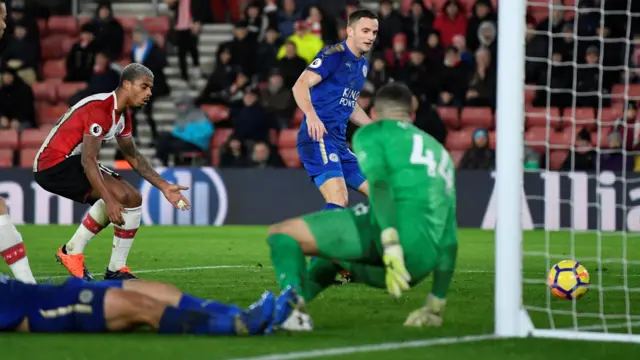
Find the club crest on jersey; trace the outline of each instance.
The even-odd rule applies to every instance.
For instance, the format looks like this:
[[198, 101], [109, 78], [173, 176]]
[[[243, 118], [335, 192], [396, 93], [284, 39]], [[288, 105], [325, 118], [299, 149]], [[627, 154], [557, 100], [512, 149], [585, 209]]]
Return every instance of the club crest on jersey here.
[[102, 133], [102, 128], [99, 124], [95, 123], [91, 125], [89, 129], [91, 135], [96, 136], [96, 137], [101, 135]]
[[366, 77], [368, 72], [368, 69], [366, 65], [364, 65], [362, 69], [362, 74], [363, 72], [364, 77]]
[[322, 63], [322, 59], [318, 58], [317, 58], [308, 66], [311, 68], [318, 68], [320, 67]]
[[333, 162], [338, 162], [339, 160], [338, 156], [336, 155], [338, 154], [332, 153], [330, 154], [329, 155], [329, 160]]
[[121, 121], [117, 126], [116, 131], [117, 134], [121, 133], [124, 129], [124, 125]]

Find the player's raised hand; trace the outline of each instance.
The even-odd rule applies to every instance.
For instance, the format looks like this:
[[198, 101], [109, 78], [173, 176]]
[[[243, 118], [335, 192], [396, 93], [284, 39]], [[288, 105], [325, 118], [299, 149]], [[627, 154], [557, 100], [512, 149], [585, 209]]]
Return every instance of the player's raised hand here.
[[123, 205], [119, 203], [115, 200], [111, 200], [109, 201], [105, 201], [105, 206], [110, 222], [114, 224], [114, 225], [123, 226], [125, 223], [123, 216], [123, 213], [127, 213]]
[[163, 194], [168, 201], [176, 208], [182, 210], [190, 210], [190, 203], [186, 197], [180, 192], [183, 190], [188, 190], [189, 187], [176, 184], [170, 184], [162, 190]]
[[306, 122], [308, 129], [308, 133], [311, 138], [318, 142], [322, 140], [324, 135], [327, 131], [323, 123], [316, 114], [308, 114], [306, 118]]

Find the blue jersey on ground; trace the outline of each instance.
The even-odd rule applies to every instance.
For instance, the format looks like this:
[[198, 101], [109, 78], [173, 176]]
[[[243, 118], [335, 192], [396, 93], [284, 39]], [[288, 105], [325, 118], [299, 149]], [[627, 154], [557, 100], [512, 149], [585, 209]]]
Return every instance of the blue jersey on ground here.
[[104, 315], [104, 297], [109, 286], [97, 286], [71, 278], [62, 285], [36, 284], [25, 284], [0, 273], [0, 331], [12, 331], [27, 317], [30, 332], [106, 332], [106, 325]]
[[310, 176], [319, 187], [328, 179], [336, 177], [343, 177], [349, 187], [356, 189], [364, 182], [364, 177], [359, 169], [355, 155], [348, 148], [346, 142], [346, 131], [349, 118], [353, 112], [360, 93], [365, 83], [368, 70], [368, 61], [363, 57], [358, 57], [350, 51], [345, 41], [321, 50], [312, 63], [306, 69], [314, 72], [322, 77], [322, 81], [310, 89], [311, 101], [315, 111], [327, 130], [322, 141], [316, 142], [309, 136], [305, 117], [298, 133], [297, 146], [301, 161]]

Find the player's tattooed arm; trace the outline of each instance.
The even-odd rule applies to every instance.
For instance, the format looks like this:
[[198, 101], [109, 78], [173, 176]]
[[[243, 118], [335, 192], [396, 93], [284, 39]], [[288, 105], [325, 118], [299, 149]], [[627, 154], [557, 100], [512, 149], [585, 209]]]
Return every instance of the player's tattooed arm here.
[[371, 119], [361, 107], [356, 103], [354, 110], [350, 117], [351, 121], [359, 126], [362, 126], [371, 123], [372, 121]]
[[137, 173], [155, 187], [162, 190], [170, 184], [160, 176], [161, 175], [156, 172], [145, 156], [141, 154], [136, 145], [132, 136], [121, 138], [117, 138], [119, 148], [125, 159]]

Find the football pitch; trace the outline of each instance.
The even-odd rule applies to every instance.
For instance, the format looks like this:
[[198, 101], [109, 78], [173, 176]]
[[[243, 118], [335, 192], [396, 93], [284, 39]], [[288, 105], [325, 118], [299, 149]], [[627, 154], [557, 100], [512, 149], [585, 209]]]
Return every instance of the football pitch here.
[[[461, 229], [459, 238], [460, 246], [457, 270], [449, 296], [444, 325], [438, 329], [408, 329], [401, 326], [408, 313], [422, 305], [430, 287], [430, 281], [412, 290], [399, 300], [393, 299], [384, 291], [353, 284], [330, 288], [308, 306], [317, 329], [309, 333], [281, 333], [264, 337], [221, 337], [161, 336], [147, 333], [91, 335], [67, 334], [50, 335], [5, 333], [0, 336], [1, 357], [9, 359], [172, 359], [310, 359], [323, 358], [346, 359], [492, 359], [538, 359], [546, 357], [592, 359], [625, 358], [637, 351], [640, 345], [539, 339], [499, 340], [473, 336], [491, 334], [493, 330], [494, 298], [494, 233], [489, 231]], [[144, 279], [172, 282], [185, 291], [204, 297], [245, 306], [254, 301], [266, 289], [278, 291], [265, 240], [266, 228], [258, 226], [174, 227], [142, 227], [138, 233], [128, 261], [132, 271]], [[632, 263], [624, 267], [623, 257], [630, 261], [640, 261], [640, 247], [636, 238], [624, 238], [617, 234], [601, 238], [591, 234], [528, 232], [525, 236], [525, 251], [542, 254], [551, 253], [559, 257], [549, 259], [552, 263], [575, 254], [591, 272], [592, 284], [603, 286], [606, 291], [592, 290], [575, 304], [579, 313], [608, 315], [580, 317], [577, 325], [598, 327], [606, 322], [608, 331], [628, 332], [626, 323], [640, 320], [640, 266]], [[70, 238], [76, 226], [21, 226], [32, 268], [39, 279], [63, 280], [67, 273], [54, 259], [55, 250]], [[544, 283], [548, 260], [543, 256], [525, 256], [524, 277], [538, 283], [524, 285], [526, 305], [571, 312], [573, 303], [549, 298]], [[108, 227], [87, 246], [87, 267], [99, 278], [109, 259], [113, 231]], [[574, 316], [560, 314], [530, 312], [537, 327], [549, 328], [550, 318], [558, 328], [573, 326]], [[610, 260], [599, 264], [595, 261], [597, 257]], [[640, 335], [640, 326], [632, 330]], [[1, 264], [0, 272], [9, 271]]]

